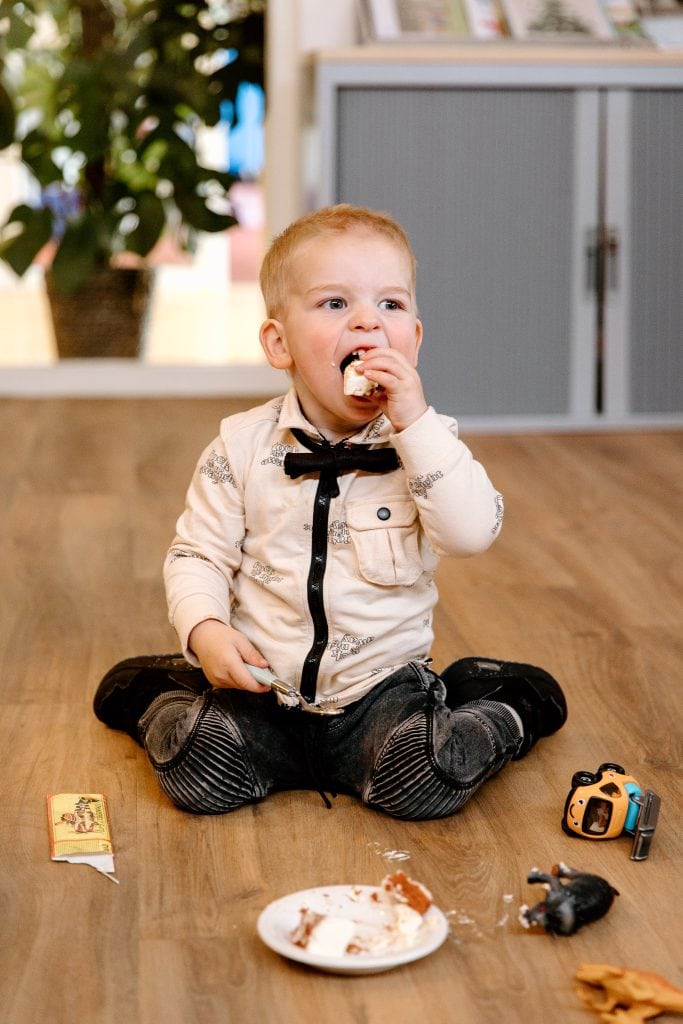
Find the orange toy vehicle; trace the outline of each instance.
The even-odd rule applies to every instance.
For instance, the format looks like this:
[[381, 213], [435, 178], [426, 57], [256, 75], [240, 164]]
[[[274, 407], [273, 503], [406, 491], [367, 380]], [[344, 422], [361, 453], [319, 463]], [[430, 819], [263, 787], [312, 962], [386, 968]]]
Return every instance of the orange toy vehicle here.
[[644, 796], [638, 781], [626, 774], [624, 768], [615, 763], [602, 763], [596, 773], [580, 771], [574, 773], [570, 790], [565, 803], [562, 827], [566, 833], [588, 839], [614, 839], [624, 832], [634, 836], [631, 860], [644, 860], [648, 856], [657, 821], [661, 801], [657, 794], [648, 789]]

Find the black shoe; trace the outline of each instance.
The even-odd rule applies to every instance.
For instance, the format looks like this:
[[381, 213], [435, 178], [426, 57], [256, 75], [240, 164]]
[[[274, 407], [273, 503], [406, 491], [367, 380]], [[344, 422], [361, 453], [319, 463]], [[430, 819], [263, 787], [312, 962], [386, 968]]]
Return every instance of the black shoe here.
[[135, 657], [119, 662], [106, 673], [99, 685], [94, 700], [94, 710], [96, 717], [110, 727], [124, 731], [139, 743], [138, 722], [153, 700], [162, 693], [185, 689], [200, 694], [212, 687], [201, 670], [190, 665], [180, 653], [168, 655]]
[[513, 760], [522, 758], [540, 738], [550, 735], [560, 729], [567, 719], [566, 701], [558, 683], [548, 672], [535, 666], [486, 658], [466, 658], [453, 663], [440, 675], [447, 688], [446, 703], [448, 707], [455, 708], [474, 701], [489, 700], [507, 704], [517, 712], [523, 722], [524, 736]]

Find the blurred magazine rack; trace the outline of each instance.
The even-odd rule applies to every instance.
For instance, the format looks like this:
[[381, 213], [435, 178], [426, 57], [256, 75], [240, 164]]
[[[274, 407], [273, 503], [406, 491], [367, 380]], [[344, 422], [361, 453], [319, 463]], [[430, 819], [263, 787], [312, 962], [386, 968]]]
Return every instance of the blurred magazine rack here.
[[616, 46], [631, 45], [669, 49], [683, 48], [683, 0], [359, 0], [358, 9], [363, 43], [387, 44], [495, 42]]

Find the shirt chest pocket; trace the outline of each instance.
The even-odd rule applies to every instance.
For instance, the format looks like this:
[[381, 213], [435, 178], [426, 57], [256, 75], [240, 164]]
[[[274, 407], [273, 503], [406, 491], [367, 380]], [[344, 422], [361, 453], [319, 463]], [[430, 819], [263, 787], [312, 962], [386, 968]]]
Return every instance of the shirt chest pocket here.
[[417, 511], [412, 501], [403, 499], [389, 500], [383, 503], [376, 501], [351, 502], [347, 505], [346, 516], [351, 542], [355, 551], [361, 576], [369, 582], [385, 586], [414, 584], [424, 570], [419, 551]]

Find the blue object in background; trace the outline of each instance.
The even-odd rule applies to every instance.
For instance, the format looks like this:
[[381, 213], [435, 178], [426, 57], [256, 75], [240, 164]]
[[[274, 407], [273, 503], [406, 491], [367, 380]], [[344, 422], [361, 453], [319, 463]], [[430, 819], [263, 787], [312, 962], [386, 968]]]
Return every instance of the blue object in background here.
[[59, 239], [64, 235], [68, 220], [78, 214], [81, 208], [79, 193], [74, 189], [68, 189], [60, 183], [55, 182], [41, 189], [39, 207], [51, 209], [53, 216], [53, 239]]
[[228, 101], [221, 105], [221, 120], [228, 125], [228, 170], [246, 181], [256, 179], [264, 166], [264, 130], [265, 94], [261, 87], [252, 83], [242, 82], [238, 88], [235, 105]]

